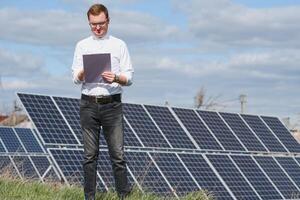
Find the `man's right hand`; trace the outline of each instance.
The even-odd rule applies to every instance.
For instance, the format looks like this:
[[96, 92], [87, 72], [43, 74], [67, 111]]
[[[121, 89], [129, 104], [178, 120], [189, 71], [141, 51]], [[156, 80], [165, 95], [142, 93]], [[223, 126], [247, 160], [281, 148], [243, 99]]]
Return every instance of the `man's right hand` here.
[[84, 79], [84, 70], [82, 70], [84, 69], [80, 70], [77, 76], [80, 81], [83, 81]]

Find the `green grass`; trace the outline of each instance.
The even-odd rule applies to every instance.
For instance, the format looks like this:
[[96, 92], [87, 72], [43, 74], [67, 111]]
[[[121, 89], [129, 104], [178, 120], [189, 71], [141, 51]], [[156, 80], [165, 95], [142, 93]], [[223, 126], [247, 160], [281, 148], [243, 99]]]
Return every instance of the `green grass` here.
[[[59, 183], [43, 183], [32, 181], [25, 181], [23, 180], [4, 177], [0, 177], [0, 199], [3, 200], [84, 200], [83, 189], [80, 187], [63, 185]], [[131, 194], [125, 200], [161, 200], [163, 199], [149, 193], [143, 193], [135, 188]], [[212, 197], [207, 197], [206, 192], [200, 191], [189, 194], [181, 200], [212, 200]], [[115, 192], [110, 191], [103, 193], [98, 192], [96, 196], [96, 200], [119, 200]], [[170, 198], [165, 198], [166, 199]]]

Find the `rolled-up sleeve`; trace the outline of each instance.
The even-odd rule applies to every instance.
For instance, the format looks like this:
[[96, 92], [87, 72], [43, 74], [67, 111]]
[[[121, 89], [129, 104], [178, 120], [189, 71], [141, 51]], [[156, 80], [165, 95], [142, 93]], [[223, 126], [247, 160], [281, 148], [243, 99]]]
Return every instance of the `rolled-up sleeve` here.
[[133, 82], [133, 77], [134, 71], [131, 60], [127, 47], [125, 43], [122, 43], [121, 47], [120, 58], [120, 70], [121, 74], [125, 76], [127, 78], [127, 82], [126, 86], [130, 86]]
[[76, 84], [80, 84], [84, 82], [82, 80], [81, 82], [78, 78], [78, 73], [83, 69], [83, 65], [82, 52], [79, 44], [77, 43], [74, 54], [73, 62], [72, 67], [73, 82]]

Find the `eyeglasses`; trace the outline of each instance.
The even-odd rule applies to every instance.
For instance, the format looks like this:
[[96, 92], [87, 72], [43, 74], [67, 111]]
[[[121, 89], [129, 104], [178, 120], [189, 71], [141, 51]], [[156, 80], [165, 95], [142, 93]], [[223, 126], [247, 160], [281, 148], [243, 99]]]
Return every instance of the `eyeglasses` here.
[[108, 21], [109, 20], [104, 20], [106, 21], [95, 23], [89, 23], [89, 24], [92, 28], [96, 28], [97, 26], [102, 27], [106, 25]]

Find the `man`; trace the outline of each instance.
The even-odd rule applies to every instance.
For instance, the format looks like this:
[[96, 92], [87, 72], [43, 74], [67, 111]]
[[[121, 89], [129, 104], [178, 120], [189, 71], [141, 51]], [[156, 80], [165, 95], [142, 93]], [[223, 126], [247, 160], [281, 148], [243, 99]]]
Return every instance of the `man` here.
[[[88, 10], [87, 15], [90, 27], [93, 34], [89, 37], [78, 42], [76, 46], [72, 68], [73, 78], [74, 83], [78, 84], [82, 84], [80, 107], [80, 119], [83, 136], [84, 148], [84, 160], [83, 164], [84, 178], [84, 187], [85, 199], [94, 199], [96, 190], [96, 172], [99, 149], [99, 137], [101, 126], [107, 143], [115, 181], [115, 187], [118, 194], [122, 199], [130, 192], [130, 188], [127, 177], [126, 163], [124, 159], [123, 140], [123, 114], [121, 100], [122, 86], [128, 86], [132, 84], [133, 69], [127, 47], [123, 41], [108, 34], [108, 29], [110, 20], [107, 8], [101, 4], [94, 4]], [[85, 82], [85, 72], [83, 66], [83, 55], [92, 54], [100, 54], [109, 52], [111, 60], [111, 71], [106, 71], [101, 74], [102, 81], [94, 83], [89, 83]]]

